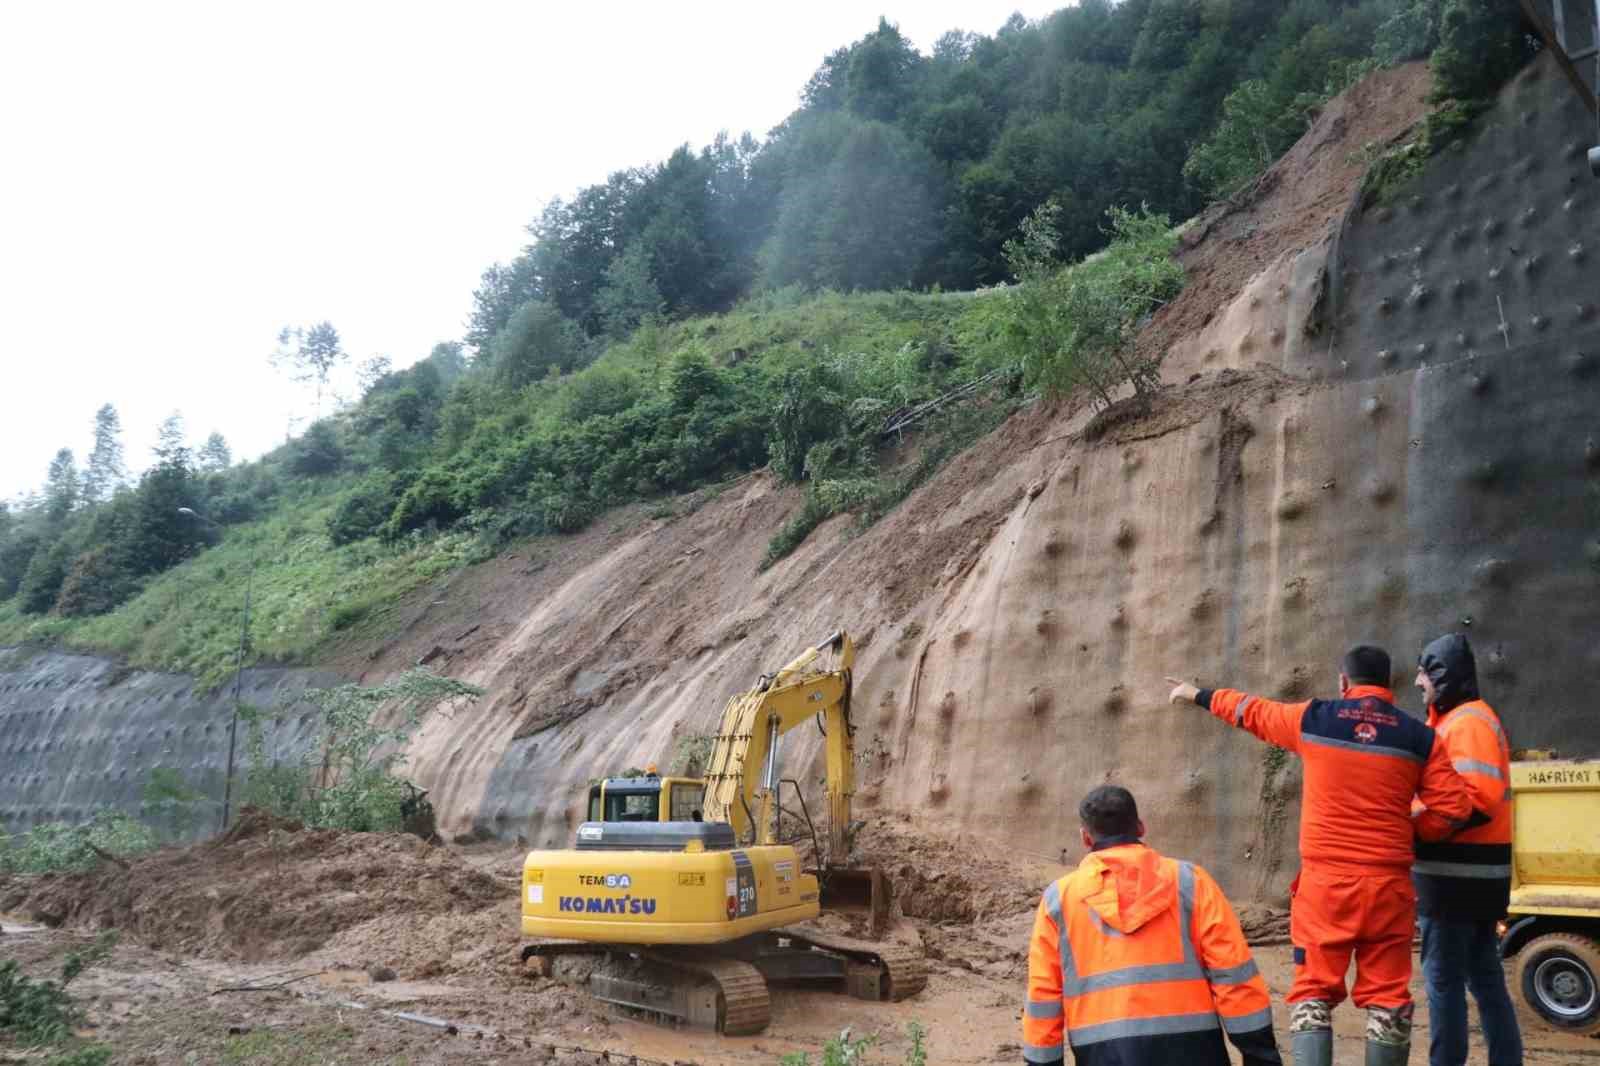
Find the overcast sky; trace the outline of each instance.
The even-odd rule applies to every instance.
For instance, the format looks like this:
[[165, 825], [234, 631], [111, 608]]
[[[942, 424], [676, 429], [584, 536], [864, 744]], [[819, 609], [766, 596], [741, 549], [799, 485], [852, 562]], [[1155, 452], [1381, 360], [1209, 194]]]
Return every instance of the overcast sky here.
[[220, 429], [242, 459], [282, 442], [291, 414], [310, 403], [266, 364], [281, 326], [332, 320], [356, 360], [381, 352], [403, 366], [462, 333], [472, 290], [486, 265], [515, 256], [540, 205], [621, 168], [661, 160], [680, 143], [706, 144], [719, 130], [765, 132], [795, 108], [799, 90], [827, 53], [870, 32], [882, 12], [924, 51], [948, 28], [993, 33], [1014, 10], [1037, 19], [1066, 0], [881, 0], [880, 6], [845, 2], [436, 2], [78, 3], [65, 0], [7, 0], [0, 12], [0, 383], [0, 499], [37, 487], [57, 447], [88, 453], [93, 412], [109, 400], [121, 413], [130, 468], [144, 469], [158, 421], [181, 409], [195, 442]]

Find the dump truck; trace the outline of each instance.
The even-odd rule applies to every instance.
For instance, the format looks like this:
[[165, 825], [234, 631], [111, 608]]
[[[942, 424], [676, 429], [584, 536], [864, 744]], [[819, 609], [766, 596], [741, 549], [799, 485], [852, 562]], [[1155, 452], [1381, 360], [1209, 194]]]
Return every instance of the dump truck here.
[[1557, 1029], [1583, 1035], [1600, 1033], [1600, 760], [1566, 760], [1543, 758], [1521, 758], [1511, 763], [1511, 787], [1514, 797], [1513, 884], [1501, 945], [1502, 957], [1514, 961], [1513, 989], [1533, 1012]]

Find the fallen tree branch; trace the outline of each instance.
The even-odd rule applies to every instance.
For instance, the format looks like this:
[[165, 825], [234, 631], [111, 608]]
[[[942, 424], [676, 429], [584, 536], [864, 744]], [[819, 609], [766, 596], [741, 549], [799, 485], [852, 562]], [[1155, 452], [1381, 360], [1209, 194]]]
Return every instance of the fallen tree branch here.
[[212, 991], [209, 995], [214, 995], [226, 992], [254, 992], [278, 990], [303, 980], [330, 972], [325, 970], [302, 974], [283, 982], [268, 985], [257, 984], [221, 987]]
[[131, 870], [131, 864], [125, 860], [102, 849], [92, 842], [86, 840], [85, 844], [94, 854], [103, 860], [111, 862], [125, 870]]

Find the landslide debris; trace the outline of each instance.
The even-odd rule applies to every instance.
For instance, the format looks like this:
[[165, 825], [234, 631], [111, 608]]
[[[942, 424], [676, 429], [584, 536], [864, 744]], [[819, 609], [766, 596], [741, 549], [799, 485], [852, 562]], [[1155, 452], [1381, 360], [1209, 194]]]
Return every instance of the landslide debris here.
[[[162, 850], [131, 860], [126, 869], [105, 861], [89, 872], [0, 879], [0, 911], [28, 916], [47, 925], [119, 929], [154, 949], [250, 962], [303, 956], [319, 948], [339, 934], [387, 916], [403, 915], [411, 921], [447, 916], [454, 922], [489, 911], [498, 922], [506, 899], [516, 900], [516, 886], [465, 864], [448, 849], [433, 847], [413, 836], [309, 829], [248, 807], [227, 834], [207, 844]], [[393, 965], [387, 958], [370, 960]]]

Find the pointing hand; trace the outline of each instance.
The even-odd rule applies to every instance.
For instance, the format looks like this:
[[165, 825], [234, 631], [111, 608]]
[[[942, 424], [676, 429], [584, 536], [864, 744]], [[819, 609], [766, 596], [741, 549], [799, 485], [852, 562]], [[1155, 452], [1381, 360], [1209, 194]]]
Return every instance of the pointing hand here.
[[1183, 702], [1194, 703], [1199, 691], [1198, 687], [1193, 684], [1171, 677], [1166, 677], [1166, 681], [1175, 685], [1169, 696], [1169, 703], [1176, 704]]

